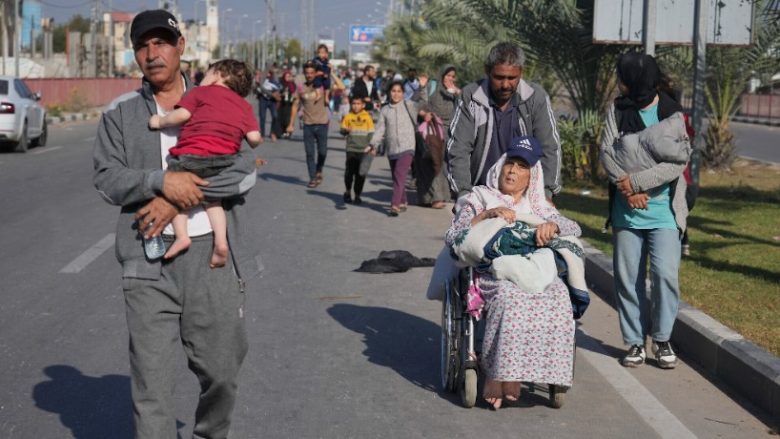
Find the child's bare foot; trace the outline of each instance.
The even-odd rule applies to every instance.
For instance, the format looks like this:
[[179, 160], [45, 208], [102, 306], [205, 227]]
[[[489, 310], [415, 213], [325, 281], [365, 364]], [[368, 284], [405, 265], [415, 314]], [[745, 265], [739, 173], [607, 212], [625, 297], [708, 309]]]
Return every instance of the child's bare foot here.
[[210, 268], [216, 268], [225, 266], [227, 259], [229, 251], [227, 246], [219, 245], [215, 244], [212, 255], [209, 265]]
[[521, 386], [521, 382], [503, 382], [502, 387], [503, 393], [505, 398], [510, 401], [517, 401], [520, 396]]
[[173, 258], [183, 251], [189, 248], [191, 244], [191, 240], [188, 235], [180, 238], [177, 236], [175, 240], [171, 246], [164, 255], [164, 259], [169, 259]]
[[502, 404], [503, 393], [502, 388], [502, 382], [496, 380], [490, 379], [486, 379], [483, 394], [483, 398], [490, 404], [492, 409], [496, 410], [500, 408]]

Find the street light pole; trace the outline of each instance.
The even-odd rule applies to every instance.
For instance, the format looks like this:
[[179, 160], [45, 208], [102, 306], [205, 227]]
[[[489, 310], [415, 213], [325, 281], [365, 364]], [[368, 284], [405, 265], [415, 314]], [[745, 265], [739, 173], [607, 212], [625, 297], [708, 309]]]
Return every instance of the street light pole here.
[[227, 44], [226, 45], [227, 40], [226, 35], [227, 37], [227, 28], [226, 30], [227, 23], [227, 19], [228, 13], [232, 12], [232, 8], [227, 8], [224, 12], [221, 18], [222, 23], [221, 28], [219, 33], [219, 37], [222, 49], [220, 51], [220, 58], [226, 58]]
[[258, 67], [257, 39], [256, 25], [262, 23], [262, 19], [258, 19], [253, 23], [252, 30], [253, 28], [252, 35], [253, 35], [252, 42], [252, 63], [254, 68], [257, 69]]
[[[240, 39], [241, 20], [245, 18], [248, 18], [248, 14], [243, 14], [242, 16], [238, 17], [238, 20], [237, 25], [235, 31], [235, 42], [236, 40], [235, 46], [238, 47]], [[240, 54], [237, 55], [240, 56]]]

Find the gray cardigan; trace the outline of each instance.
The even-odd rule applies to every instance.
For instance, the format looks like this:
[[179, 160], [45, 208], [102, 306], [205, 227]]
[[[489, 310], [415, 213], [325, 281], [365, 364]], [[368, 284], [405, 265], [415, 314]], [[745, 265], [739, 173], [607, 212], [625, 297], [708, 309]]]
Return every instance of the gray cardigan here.
[[[163, 177], [160, 133], [147, 128], [150, 115], [156, 114], [156, 107], [150, 83], [144, 80], [140, 89], [117, 98], [103, 114], [99, 124], [93, 154], [94, 172], [93, 181], [98, 192], [109, 204], [122, 206], [116, 228], [116, 255], [123, 268], [123, 278], [159, 279], [161, 272], [161, 260], [150, 261], [145, 258], [141, 236], [136, 232], [134, 216], [137, 210], [161, 193], [163, 185]], [[229, 247], [237, 273], [244, 280], [254, 277], [262, 268], [256, 245], [249, 240], [253, 237], [243, 229], [251, 222], [243, 213], [244, 195], [255, 185], [256, 175], [253, 152], [245, 142], [233, 165], [209, 180], [209, 186], [200, 189], [208, 199], [222, 199], [227, 214]], [[186, 79], [187, 89], [191, 89], [192, 84]]]
[[[691, 151], [690, 142], [686, 133], [682, 113], [676, 113], [668, 118], [638, 133], [621, 136], [618, 132], [614, 104], [607, 113], [605, 127], [602, 133], [602, 141], [600, 151], [600, 160], [612, 184], [625, 175], [630, 175], [631, 186], [635, 192], [643, 192], [667, 183], [672, 183], [672, 210], [677, 224], [680, 230], [685, 230], [687, 226], [688, 207], [685, 198], [687, 184], [684, 178], [680, 178], [685, 169]], [[679, 148], [676, 152], [675, 145]], [[661, 159], [669, 161], [657, 161]]]
[[397, 104], [390, 104], [386, 105], [381, 108], [376, 129], [372, 137], [371, 145], [376, 146], [384, 143], [388, 157], [392, 158], [406, 152], [413, 152], [415, 149], [415, 131], [417, 127], [417, 117], [419, 110], [418, 105], [412, 101], [404, 101]]

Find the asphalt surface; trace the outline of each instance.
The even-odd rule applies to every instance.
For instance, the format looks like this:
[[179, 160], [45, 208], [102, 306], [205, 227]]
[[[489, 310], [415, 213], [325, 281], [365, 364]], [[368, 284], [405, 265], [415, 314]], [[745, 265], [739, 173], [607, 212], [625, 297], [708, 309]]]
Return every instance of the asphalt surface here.
[[780, 163], [780, 127], [763, 125], [732, 122], [730, 126], [735, 138], [735, 142], [737, 147], [737, 154], [743, 157], [766, 162]]
[[[247, 199], [254, 222], [252, 232], [259, 236], [266, 270], [248, 284], [246, 315], [251, 347], [241, 373], [232, 438], [470, 438], [474, 437], [625, 438], [682, 437], [765, 438], [777, 424], [717, 380], [707, 376], [685, 362], [671, 372], [650, 365], [628, 370], [616, 363], [623, 350], [615, 311], [592, 294], [592, 306], [578, 326], [575, 382], [561, 410], [549, 408], [545, 394], [524, 392], [519, 404], [493, 413], [480, 401], [474, 409], [461, 408], [458, 397], [439, 390], [439, 303], [424, 299], [430, 267], [397, 274], [375, 275], [352, 272], [364, 260], [375, 257], [382, 250], [403, 249], [421, 257], [436, 257], [452, 214], [413, 206], [397, 219], [385, 216], [391, 193], [389, 167], [383, 158], [376, 159], [366, 186], [363, 207], [341, 205], [344, 142], [332, 137], [323, 185], [307, 190], [303, 147], [299, 139], [262, 144], [257, 153], [269, 162], [258, 171], [258, 183]], [[112, 239], [118, 208], [105, 204], [93, 189], [91, 153], [96, 125], [95, 121], [52, 127], [49, 145], [24, 154], [0, 153], [0, 192], [6, 208], [0, 210], [0, 378], [0, 438], [132, 438], [126, 329], [119, 265], [114, 256]], [[190, 437], [199, 385], [180, 354], [175, 403], [180, 437]]]

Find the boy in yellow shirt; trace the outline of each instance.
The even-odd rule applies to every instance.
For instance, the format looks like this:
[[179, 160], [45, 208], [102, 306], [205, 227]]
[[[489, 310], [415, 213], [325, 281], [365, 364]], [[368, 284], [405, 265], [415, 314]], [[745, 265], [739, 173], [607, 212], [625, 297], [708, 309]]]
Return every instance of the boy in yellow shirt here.
[[358, 205], [362, 203], [361, 195], [366, 177], [370, 167], [372, 157], [374, 153], [369, 143], [374, 130], [374, 124], [371, 116], [365, 109], [365, 104], [361, 96], [350, 96], [351, 111], [342, 119], [340, 129], [341, 134], [346, 136], [346, 161], [344, 178], [346, 189], [343, 198], [345, 203], [353, 203], [352, 192], [354, 179], [354, 204]]

